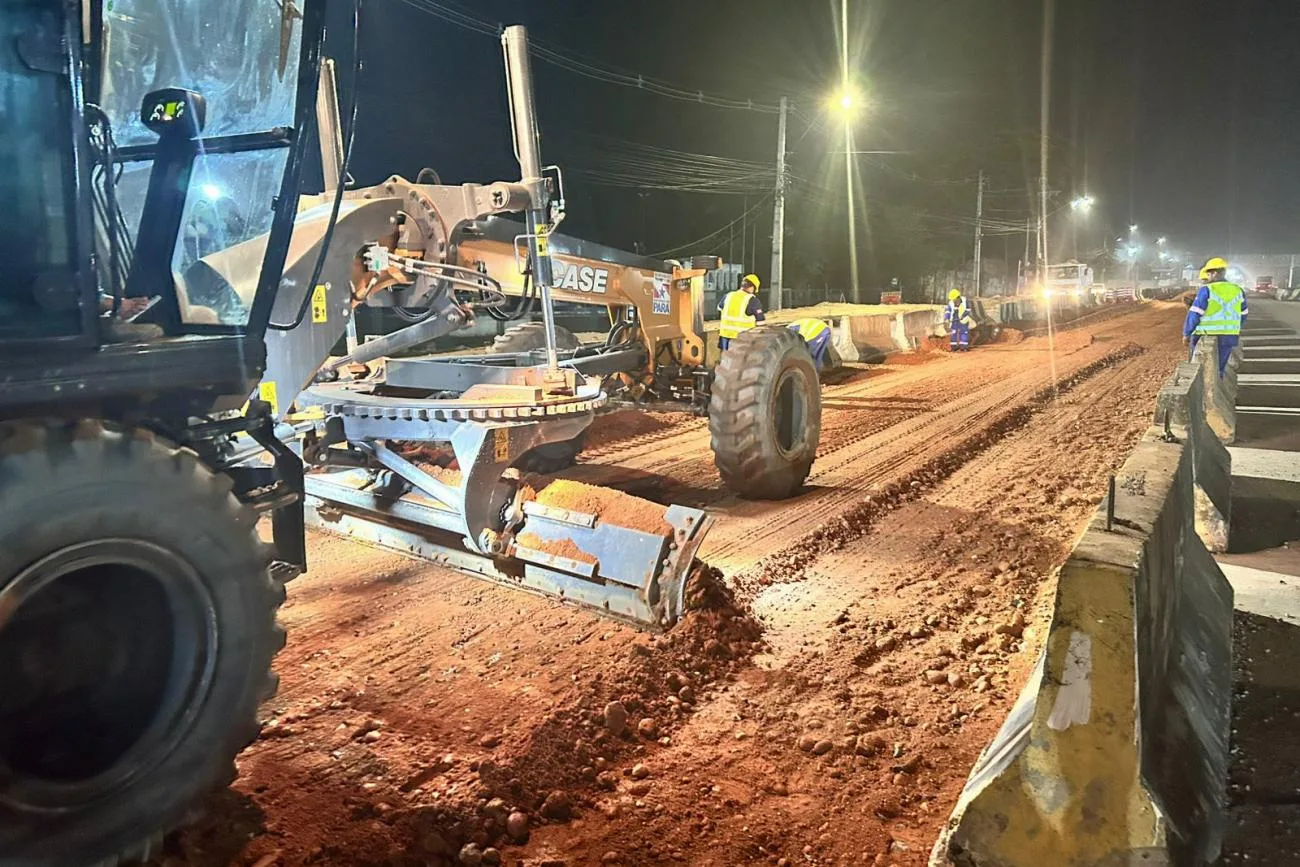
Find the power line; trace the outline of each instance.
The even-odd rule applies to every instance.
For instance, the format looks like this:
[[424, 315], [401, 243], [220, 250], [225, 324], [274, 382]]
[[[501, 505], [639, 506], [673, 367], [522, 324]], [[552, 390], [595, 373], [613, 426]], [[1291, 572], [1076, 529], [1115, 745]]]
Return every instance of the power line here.
[[[719, 108], [777, 114], [780, 110], [779, 104], [765, 103], [713, 95], [700, 90], [690, 90], [650, 76], [629, 73], [603, 66], [593, 61], [580, 59], [567, 49], [532, 38], [530, 42], [533, 54], [537, 59], [581, 76], [610, 84], [637, 89], [667, 98]], [[504, 29], [500, 23], [481, 18], [467, 11], [438, 0], [402, 0], [406, 5], [468, 30], [490, 36], [498, 36]]]
[[695, 240], [652, 254], [655, 258], [662, 257], [700, 245], [717, 237], [748, 218], [752, 214], [767, 205], [773, 196], [769, 194], [747, 210], [738, 217], [711, 233]]

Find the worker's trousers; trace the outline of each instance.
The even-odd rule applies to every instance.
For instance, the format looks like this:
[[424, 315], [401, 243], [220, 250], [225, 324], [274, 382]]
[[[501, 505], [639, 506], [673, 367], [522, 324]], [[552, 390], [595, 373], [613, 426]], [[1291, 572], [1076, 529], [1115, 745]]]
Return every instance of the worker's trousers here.
[[[1220, 376], [1224, 376], [1233, 351], [1239, 345], [1239, 335], [1227, 334], [1217, 335], [1218, 363]], [[1201, 335], [1193, 335], [1191, 341], [1191, 357], [1194, 358]]]
[[950, 325], [950, 348], [952, 352], [964, 351], [968, 351], [970, 343], [970, 326], [962, 323], [955, 322]]

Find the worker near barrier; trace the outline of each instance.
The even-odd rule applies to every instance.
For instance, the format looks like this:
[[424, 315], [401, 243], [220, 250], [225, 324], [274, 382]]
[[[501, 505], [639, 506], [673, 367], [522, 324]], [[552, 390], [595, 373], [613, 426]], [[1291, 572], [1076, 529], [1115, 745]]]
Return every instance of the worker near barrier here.
[[832, 333], [829, 324], [823, 320], [815, 318], [803, 318], [792, 321], [787, 327], [796, 333], [803, 339], [819, 370], [823, 368], [825, 357], [831, 341]]
[[756, 275], [751, 274], [744, 277], [739, 288], [727, 294], [718, 306], [721, 316], [719, 335], [719, 346], [723, 351], [728, 348], [731, 340], [735, 339], [741, 333], [755, 327], [757, 323], [765, 321], [765, 315], [757, 295], [760, 288], [760, 281]]
[[960, 289], [955, 288], [950, 291], [948, 296], [949, 300], [944, 315], [944, 320], [950, 334], [950, 348], [952, 352], [962, 352], [969, 351], [971, 330], [976, 324], [967, 299], [962, 293]]
[[1242, 287], [1226, 280], [1228, 264], [1223, 258], [1215, 257], [1207, 261], [1201, 272], [1202, 284], [1188, 311], [1184, 326], [1184, 343], [1190, 345], [1193, 354], [1202, 335], [1217, 337], [1219, 374], [1224, 375], [1233, 350], [1238, 344], [1242, 328], [1248, 312], [1247, 297]]

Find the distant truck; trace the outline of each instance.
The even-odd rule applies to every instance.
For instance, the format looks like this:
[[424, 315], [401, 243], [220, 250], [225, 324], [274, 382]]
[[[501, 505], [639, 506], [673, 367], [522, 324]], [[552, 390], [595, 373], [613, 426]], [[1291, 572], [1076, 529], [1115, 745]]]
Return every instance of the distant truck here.
[[1254, 291], [1259, 294], [1273, 295], [1276, 288], [1273, 276], [1259, 276], [1255, 282]]
[[1093, 270], [1088, 265], [1076, 262], [1068, 262], [1048, 266], [1044, 289], [1055, 295], [1071, 297], [1081, 299], [1090, 298], [1094, 280]]

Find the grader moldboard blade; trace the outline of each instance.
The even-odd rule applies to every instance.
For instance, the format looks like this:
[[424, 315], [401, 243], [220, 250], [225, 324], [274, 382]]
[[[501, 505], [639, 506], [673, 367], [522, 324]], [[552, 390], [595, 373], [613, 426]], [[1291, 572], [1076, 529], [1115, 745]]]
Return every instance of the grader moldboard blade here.
[[562, 600], [646, 630], [670, 629], [684, 614], [686, 589], [696, 553], [713, 520], [703, 511], [675, 505], [664, 506], [616, 491], [563, 480], [551, 481], [537, 491], [525, 483], [516, 494], [517, 524], [492, 554], [477, 551], [447, 526], [459, 518], [447, 504], [417, 489], [393, 498], [374, 485], [372, 476], [356, 469], [313, 474], [307, 480], [309, 522], [319, 528], [415, 556], [511, 587]]
[[664, 506], [614, 490], [599, 488], [567, 480], [555, 480], [536, 491], [525, 485], [522, 507], [524, 522], [515, 536], [509, 552], [524, 563], [525, 585], [644, 627], [660, 629], [674, 625], [683, 614], [686, 586], [695, 555], [712, 521], [703, 511], [675, 505]]

